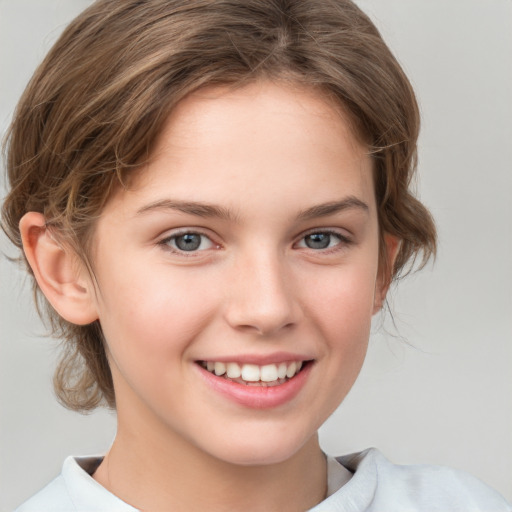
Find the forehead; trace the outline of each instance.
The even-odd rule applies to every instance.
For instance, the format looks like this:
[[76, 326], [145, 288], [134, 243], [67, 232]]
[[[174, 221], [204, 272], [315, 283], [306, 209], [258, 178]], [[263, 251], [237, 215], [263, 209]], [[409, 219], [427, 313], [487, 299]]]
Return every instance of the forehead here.
[[236, 144], [238, 138], [256, 137], [261, 134], [265, 134], [265, 143], [281, 145], [287, 140], [298, 142], [300, 138], [310, 139], [321, 139], [326, 132], [337, 132], [340, 139], [351, 145], [351, 150], [359, 156], [365, 149], [356, 136], [348, 116], [340, 105], [330, 98], [322, 90], [298, 84], [282, 83], [260, 80], [244, 87], [214, 86], [203, 88], [189, 95], [177, 104], [170, 115], [156, 143], [154, 157], [167, 149], [179, 149], [180, 142], [186, 147], [194, 144], [196, 149], [210, 150], [223, 144], [227, 129], [232, 140], [230, 155], [243, 144]]
[[340, 195], [354, 195], [369, 203], [373, 198], [372, 163], [365, 146], [355, 137], [349, 121], [341, 108], [327, 99], [326, 95], [311, 88], [261, 81], [236, 89], [229, 87], [208, 87], [192, 93], [178, 104], [170, 115], [156, 143], [148, 164], [137, 172], [127, 192], [132, 198], [170, 193], [193, 200], [208, 200], [210, 195], [215, 201], [234, 202], [244, 196], [263, 197], [254, 195], [265, 191], [279, 201], [294, 194], [304, 195], [304, 190], [308, 190], [311, 201], [337, 200]]

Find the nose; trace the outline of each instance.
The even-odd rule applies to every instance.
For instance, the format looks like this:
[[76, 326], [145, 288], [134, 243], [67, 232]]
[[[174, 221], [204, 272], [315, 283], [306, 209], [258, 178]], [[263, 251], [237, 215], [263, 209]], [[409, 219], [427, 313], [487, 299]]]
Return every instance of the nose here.
[[300, 319], [300, 308], [298, 298], [295, 292], [295, 284], [290, 271], [284, 260], [270, 250], [262, 250], [257, 254], [253, 254], [236, 262], [228, 287], [228, 298], [225, 311], [225, 318], [229, 325], [235, 329], [264, 336], [275, 335], [284, 330], [292, 328]]

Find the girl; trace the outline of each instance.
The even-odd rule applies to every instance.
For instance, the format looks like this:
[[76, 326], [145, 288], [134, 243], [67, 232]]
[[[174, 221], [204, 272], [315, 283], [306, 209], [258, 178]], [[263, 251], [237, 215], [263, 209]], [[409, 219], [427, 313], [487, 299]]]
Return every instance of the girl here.
[[435, 230], [429, 213], [407, 190], [414, 170], [419, 121], [417, 107], [409, 82], [367, 17], [347, 1], [250, 1], [97, 1], [70, 25], [34, 76], [19, 104], [10, 133], [7, 162], [11, 189], [3, 208], [5, 230], [24, 253], [55, 329], [68, 347], [54, 378], [59, 399], [70, 408], [86, 412], [104, 403], [117, 411], [118, 427], [115, 442], [104, 458], [67, 458], [60, 476], [19, 510], [400, 510], [509, 510], [503, 498], [467, 475], [436, 467], [395, 467], [374, 449], [337, 460], [325, 457], [318, 444], [317, 430], [353, 386], [366, 352], [371, 318], [382, 307], [390, 283], [420, 254], [424, 263], [435, 251]]

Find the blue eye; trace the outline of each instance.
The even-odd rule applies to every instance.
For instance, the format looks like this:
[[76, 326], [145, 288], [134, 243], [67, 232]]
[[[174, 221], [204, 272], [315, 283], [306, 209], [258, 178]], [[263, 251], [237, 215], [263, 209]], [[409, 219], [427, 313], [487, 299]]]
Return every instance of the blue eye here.
[[332, 232], [326, 231], [318, 232], [311, 233], [303, 237], [298, 243], [298, 247], [311, 249], [318, 250], [328, 249], [339, 245], [343, 243], [343, 242], [348, 243], [348, 239], [340, 234]]
[[204, 250], [212, 248], [214, 245], [212, 241], [206, 236], [199, 233], [187, 232], [185, 233], [177, 234], [162, 240], [161, 244], [165, 245], [178, 252], [192, 252]]

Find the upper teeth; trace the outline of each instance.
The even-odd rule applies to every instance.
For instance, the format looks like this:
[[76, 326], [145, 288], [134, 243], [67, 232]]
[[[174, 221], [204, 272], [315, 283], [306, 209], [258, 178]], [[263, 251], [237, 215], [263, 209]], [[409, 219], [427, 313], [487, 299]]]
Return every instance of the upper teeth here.
[[261, 366], [253, 364], [239, 364], [235, 362], [218, 362], [208, 361], [206, 364], [206, 369], [218, 376], [226, 375], [229, 378], [235, 379], [240, 378], [245, 381], [250, 382], [272, 382], [286, 377], [290, 378], [297, 374], [302, 366], [302, 361], [296, 361], [287, 363], [271, 364]]

